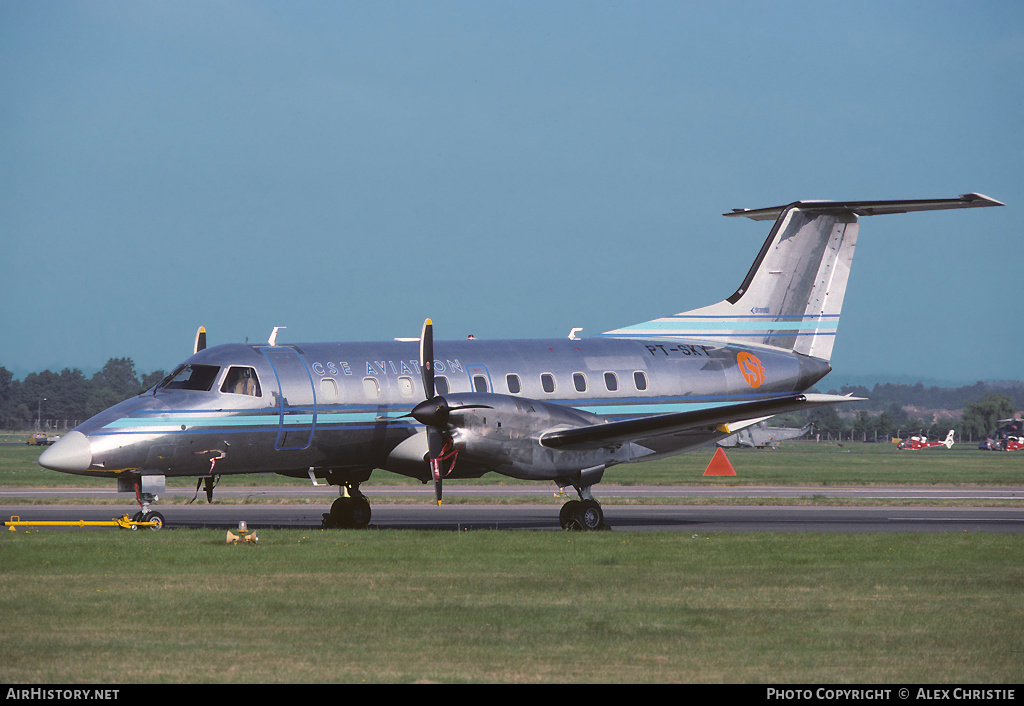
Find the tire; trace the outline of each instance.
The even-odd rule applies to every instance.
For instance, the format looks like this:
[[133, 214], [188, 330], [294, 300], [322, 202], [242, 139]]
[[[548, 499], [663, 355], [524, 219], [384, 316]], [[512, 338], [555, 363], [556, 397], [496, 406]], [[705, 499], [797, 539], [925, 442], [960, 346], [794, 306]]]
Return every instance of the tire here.
[[562, 529], [572, 529], [571, 525], [574, 523], [581, 502], [577, 500], [570, 500], [563, 505], [559, 513], [559, 523]]
[[594, 531], [600, 529], [603, 524], [603, 512], [599, 503], [591, 499], [582, 500], [576, 515], [576, 519], [580, 526], [585, 531]]
[[362, 529], [369, 525], [372, 513], [371, 507], [367, 499], [361, 495], [351, 498], [350, 510], [349, 515], [351, 528]]
[[158, 512], [150, 512], [143, 515], [142, 522], [152, 522], [156, 524], [148, 528], [154, 531], [160, 530], [163, 526], [164, 522], [163, 516]]

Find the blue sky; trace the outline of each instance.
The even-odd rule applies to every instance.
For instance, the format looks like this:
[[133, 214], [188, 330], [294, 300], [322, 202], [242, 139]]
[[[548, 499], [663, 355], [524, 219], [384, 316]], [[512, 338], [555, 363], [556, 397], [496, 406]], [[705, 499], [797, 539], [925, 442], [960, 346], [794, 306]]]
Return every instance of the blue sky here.
[[189, 355], [197, 325], [206, 325], [211, 343], [266, 340], [274, 326], [287, 326], [279, 341], [372, 340], [414, 335], [429, 315], [440, 338], [561, 337], [582, 326], [584, 336], [715, 302], [735, 291], [771, 225], [720, 216], [735, 207], [767, 207], [802, 199], [933, 198], [978, 191], [1008, 204], [1002, 208], [864, 218], [828, 383], [863, 375], [946, 382], [1022, 378], [1021, 275], [1024, 258], [1024, 2], [1002, 2], [341, 2], [0, 0], [0, 364], [17, 374], [74, 366], [90, 374], [111, 357], [132, 357], [139, 372], [170, 368]]

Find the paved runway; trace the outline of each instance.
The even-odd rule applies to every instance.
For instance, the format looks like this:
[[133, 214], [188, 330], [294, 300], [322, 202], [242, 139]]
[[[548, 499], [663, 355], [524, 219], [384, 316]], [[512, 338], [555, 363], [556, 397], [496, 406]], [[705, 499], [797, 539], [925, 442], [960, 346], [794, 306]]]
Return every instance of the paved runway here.
[[[966, 498], [1024, 498], [1024, 488], [939, 488], [877, 487], [853, 488], [700, 488], [692, 487], [610, 486], [599, 488], [606, 521], [612, 531], [747, 532], [975, 532], [1024, 533], [1024, 505], [1002, 508], [952, 507], [856, 507], [737, 505], [633, 504], [616, 503], [618, 497], [723, 497]], [[466, 497], [511, 495], [552, 497], [552, 488], [528, 486], [446, 487], [446, 497], [460, 502], [435, 506], [432, 487], [364, 487], [373, 507], [372, 528], [452, 531], [474, 529], [558, 530], [558, 504], [466, 504]], [[215, 497], [315, 496], [312, 504], [156, 505], [165, 518], [165, 528], [233, 528], [243, 519], [252, 529], [277, 527], [319, 529], [322, 516], [338, 493], [334, 488], [218, 488]], [[118, 497], [108, 490], [0, 489], [0, 517], [5, 521], [15, 514], [23, 520], [108, 520], [139, 508], [124, 496], [125, 504], [73, 504], [21, 505], [4, 498], [49, 497], [86, 498]], [[422, 495], [422, 503], [374, 503], [374, 497]], [[193, 492], [171, 489], [165, 495], [191, 496]]]

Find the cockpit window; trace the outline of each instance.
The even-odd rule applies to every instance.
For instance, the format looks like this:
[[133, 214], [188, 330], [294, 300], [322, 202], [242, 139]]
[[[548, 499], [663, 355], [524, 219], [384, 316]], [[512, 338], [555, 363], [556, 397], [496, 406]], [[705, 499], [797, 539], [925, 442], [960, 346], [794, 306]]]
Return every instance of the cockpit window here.
[[217, 366], [194, 364], [189, 364], [181, 366], [161, 382], [157, 389], [168, 390], [175, 389], [199, 391], [209, 391], [221, 369]]
[[228, 371], [220, 391], [227, 393], [238, 394], [261, 397], [261, 390], [255, 369], [248, 367], [231, 366]]

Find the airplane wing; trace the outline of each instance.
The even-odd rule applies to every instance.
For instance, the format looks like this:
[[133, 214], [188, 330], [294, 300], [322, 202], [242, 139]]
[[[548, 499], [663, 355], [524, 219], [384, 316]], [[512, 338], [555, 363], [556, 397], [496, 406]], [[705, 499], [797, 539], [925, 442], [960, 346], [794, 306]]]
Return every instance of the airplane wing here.
[[[766, 400], [728, 405], [701, 410], [664, 414], [547, 432], [540, 436], [540, 444], [545, 447], [562, 450], [580, 450], [600, 448], [632, 441], [637, 442], [656, 437], [677, 434], [693, 430], [713, 428], [722, 425], [825, 405], [860, 400], [855, 397], [806, 393], [783, 396]], [[723, 429], [723, 433], [729, 433], [729, 429]]]

